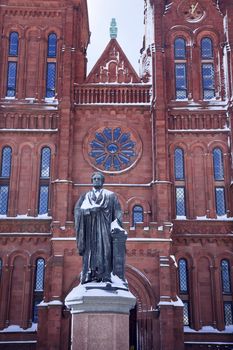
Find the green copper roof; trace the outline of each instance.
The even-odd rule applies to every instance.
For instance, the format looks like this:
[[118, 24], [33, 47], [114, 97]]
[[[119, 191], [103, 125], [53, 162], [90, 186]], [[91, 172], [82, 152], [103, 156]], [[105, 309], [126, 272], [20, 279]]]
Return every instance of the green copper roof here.
[[110, 26], [110, 38], [113, 39], [113, 38], [115, 39], [117, 38], [117, 34], [118, 28], [117, 29], [116, 19], [114, 18], [112, 18]]

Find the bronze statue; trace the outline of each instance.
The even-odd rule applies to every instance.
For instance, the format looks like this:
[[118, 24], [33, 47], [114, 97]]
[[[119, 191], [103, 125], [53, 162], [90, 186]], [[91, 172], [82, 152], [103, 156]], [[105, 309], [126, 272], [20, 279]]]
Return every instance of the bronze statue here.
[[[113, 251], [112, 236], [114, 231], [123, 232], [118, 229], [117, 230], [113, 230], [111, 226], [113, 222], [117, 223], [121, 228], [122, 222], [122, 214], [119, 202], [117, 196], [112, 192], [103, 188], [104, 181], [105, 179], [103, 174], [99, 172], [95, 172], [92, 176], [93, 189], [80, 197], [75, 206], [75, 225], [77, 236], [77, 241], [79, 254], [83, 257], [83, 267], [81, 277], [81, 283], [84, 284], [92, 281], [103, 282], [111, 282], [111, 274], [113, 270]], [[124, 241], [125, 244], [126, 237]]]

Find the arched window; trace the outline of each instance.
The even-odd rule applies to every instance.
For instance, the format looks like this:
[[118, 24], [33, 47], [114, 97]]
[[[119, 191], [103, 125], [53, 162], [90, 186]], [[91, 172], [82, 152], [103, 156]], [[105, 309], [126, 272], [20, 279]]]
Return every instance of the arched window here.
[[182, 149], [180, 148], [176, 148], [175, 151], [174, 163], [175, 169], [175, 179], [178, 180], [184, 180], [184, 153]]
[[202, 83], [203, 99], [209, 100], [215, 97], [215, 88], [214, 69], [213, 50], [213, 46], [211, 38], [205, 37], [201, 40], [201, 53], [202, 79]]
[[213, 156], [214, 174], [214, 179], [218, 181], [219, 180], [224, 180], [224, 171], [223, 160], [223, 156], [222, 152], [220, 148], [215, 148], [213, 151]]
[[134, 227], [136, 223], [139, 223], [144, 221], [143, 208], [143, 207], [139, 205], [135, 205], [133, 208], [133, 225]]
[[175, 69], [175, 83], [176, 99], [180, 100], [181, 99], [186, 99], [187, 97], [187, 71], [186, 50], [186, 43], [185, 39], [179, 37], [175, 39], [174, 44], [174, 49]]
[[179, 289], [179, 293], [184, 305], [183, 314], [183, 319], [184, 325], [189, 325], [190, 321], [189, 308], [189, 296], [188, 277], [188, 272], [187, 263], [186, 259], [182, 258], [178, 260], [178, 271]]
[[222, 291], [223, 299], [224, 317], [224, 321], [226, 326], [231, 325], [233, 324], [233, 305], [232, 301], [231, 284], [231, 283], [230, 262], [226, 259], [221, 260], [221, 271]]
[[7, 214], [8, 208], [9, 187], [10, 185], [11, 165], [12, 155], [12, 151], [11, 147], [7, 146], [2, 149], [1, 161], [0, 176], [0, 214], [5, 215]]
[[33, 304], [33, 322], [37, 323], [38, 321], [38, 304], [43, 300], [44, 288], [44, 284], [45, 266], [45, 262], [43, 258], [38, 258], [36, 261], [35, 277], [34, 284]]
[[15, 97], [16, 93], [16, 86], [17, 70], [18, 56], [19, 36], [17, 32], [11, 32], [9, 36], [8, 60], [7, 81], [6, 96], [9, 97]]
[[206, 37], [204, 37], [201, 41], [201, 55], [202, 59], [212, 59], [213, 57], [213, 47], [212, 40], [210, 38]]
[[54, 33], [50, 33], [48, 37], [47, 58], [47, 63], [46, 84], [46, 97], [50, 98], [55, 97], [56, 81], [56, 69], [57, 49], [57, 35]]
[[223, 155], [222, 150], [219, 148], [215, 148], [213, 151], [213, 162], [214, 178], [215, 184], [214, 182], [215, 190], [215, 197], [216, 209], [216, 213], [218, 216], [222, 216], [226, 214], [226, 213], [225, 190], [223, 181], [224, 179], [224, 172]]
[[39, 193], [39, 208], [38, 212], [40, 215], [48, 213], [49, 197], [49, 192], [51, 164], [51, 149], [48, 147], [44, 147], [41, 151], [40, 172]]
[[9, 56], [18, 56], [18, 46], [19, 36], [17, 32], [11, 32], [9, 38]]
[[50, 35], [49, 33], [48, 40], [48, 48], [47, 57], [54, 58], [55, 58], [57, 54], [57, 37], [55, 33], [51, 33]]
[[186, 57], [186, 43], [185, 39], [181, 38], [176, 38], [174, 44], [174, 51], [175, 59], [185, 59]]

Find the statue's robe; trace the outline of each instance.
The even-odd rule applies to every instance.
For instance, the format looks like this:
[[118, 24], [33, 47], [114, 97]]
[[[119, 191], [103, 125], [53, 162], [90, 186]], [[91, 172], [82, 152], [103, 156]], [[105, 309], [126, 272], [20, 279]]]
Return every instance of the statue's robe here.
[[119, 202], [117, 196], [112, 192], [102, 188], [97, 199], [94, 190], [88, 192], [79, 198], [75, 206], [75, 224], [77, 236], [77, 241], [79, 254], [83, 256], [83, 266], [82, 270], [81, 283], [89, 282], [90, 280], [105, 281], [110, 280], [112, 269], [112, 250], [111, 227], [111, 223], [117, 219], [121, 224], [122, 220], [122, 214]]

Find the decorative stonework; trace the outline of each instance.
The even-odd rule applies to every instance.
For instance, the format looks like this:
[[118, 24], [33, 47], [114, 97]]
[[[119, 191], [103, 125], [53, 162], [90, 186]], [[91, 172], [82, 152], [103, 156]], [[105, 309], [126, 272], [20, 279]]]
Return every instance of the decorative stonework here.
[[51, 221], [50, 220], [28, 219], [22, 220], [24, 219], [0, 219], [0, 233], [50, 233], [50, 225]]
[[220, 235], [233, 234], [233, 222], [231, 221], [227, 221], [207, 220], [203, 221], [199, 220], [194, 220], [196, 221], [187, 221], [189, 222], [181, 221], [176, 221], [174, 222], [173, 231], [173, 236], [176, 237], [176, 235], [181, 235], [179, 234], [186, 235], [191, 235], [193, 236], [202, 234], [205, 235], [209, 235], [207, 234], [214, 235]]
[[142, 256], [149, 257], [154, 257], [158, 256], [158, 251], [155, 249], [127, 249], [126, 252], [127, 256], [130, 257], [136, 256], [139, 257], [137, 256], [144, 257]]
[[222, 129], [223, 131], [227, 131], [229, 126], [229, 122], [227, 117], [225, 113], [205, 113], [191, 112], [193, 113], [174, 114], [170, 114], [168, 121], [168, 126], [170, 130], [208, 130], [208, 129], [212, 130], [216, 129], [217, 130]]
[[38, 113], [18, 112], [9, 112], [7, 113], [0, 113], [0, 129], [13, 129], [17, 130], [18, 129], [23, 130], [27, 129], [28, 130], [56, 130], [58, 127], [58, 123], [59, 117], [57, 113], [50, 113], [46, 112], [37, 114]]
[[178, 9], [178, 11], [181, 17], [183, 17], [186, 21], [191, 22], [197, 22], [201, 21], [204, 17], [205, 15], [205, 11], [201, 4], [200, 5], [200, 1], [188, 0], [184, 0], [180, 5]]
[[52, 17], [52, 18], [61, 16], [61, 11], [57, 10], [53, 11], [38, 9], [29, 9], [25, 8], [25, 9], [14, 7], [7, 9], [4, 11], [4, 15], [8, 16], [12, 16], [31, 17], [43, 17], [41, 18], [48, 17]]
[[104, 84], [109, 83], [127, 84], [132, 83], [140, 83], [141, 81], [139, 77], [130, 63], [127, 58], [116, 39], [112, 38], [98, 61], [89, 74], [86, 81], [88, 83], [100, 83]]
[[142, 145], [140, 140], [136, 133], [130, 129], [125, 127], [124, 128], [118, 127], [108, 128], [110, 127], [104, 127], [92, 132], [86, 137], [84, 150], [88, 150], [87, 154], [84, 152], [86, 159], [90, 164], [92, 166], [98, 170], [109, 173], [118, 173], [123, 172], [131, 168], [137, 162], [141, 155], [142, 151]]

